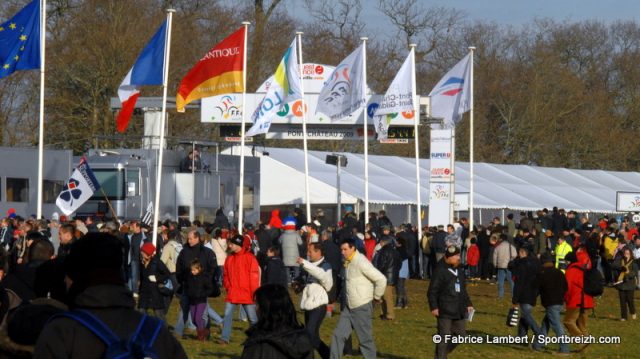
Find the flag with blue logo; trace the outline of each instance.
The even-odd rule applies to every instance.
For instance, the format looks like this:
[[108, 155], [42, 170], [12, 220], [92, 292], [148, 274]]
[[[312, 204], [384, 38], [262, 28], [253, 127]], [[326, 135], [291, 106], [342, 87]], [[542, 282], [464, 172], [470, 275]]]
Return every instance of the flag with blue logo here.
[[99, 183], [84, 156], [77, 167], [72, 174], [70, 179], [66, 182], [59, 196], [56, 201], [56, 204], [65, 215], [69, 215], [74, 212], [91, 197], [100, 187], [100, 183]]
[[252, 136], [267, 133], [270, 127], [272, 118], [288, 103], [302, 98], [300, 74], [297, 55], [296, 44], [295, 38], [285, 53], [275, 72], [269, 85], [265, 96], [252, 116], [253, 126], [247, 131], [246, 136]]
[[470, 53], [459, 62], [438, 82], [429, 95], [431, 106], [431, 117], [443, 119], [444, 127], [455, 127], [456, 123], [462, 118], [463, 113], [469, 111], [471, 103], [470, 82], [471, 81], [470, 74], [472, 64]]
[[378, 136], [378, 140], [387, 139], [389, 126], [392, 118], [400, 112], [409, 112], [414, 111], [414, 98], [415, 90], [413, 87], [414, 82], [413, 77], [414, 61], [414, 51], [412, 50], [398, 72], [390, 85], [374, 115], [374, 126]]
[[10, 19], [0, 25], [0, 78], [6, 77], [16, 71], [24, 70], [39, 69], [41, 65], [40, 44], [40, 21], [41, 11], [40, 0], [34, 0]]

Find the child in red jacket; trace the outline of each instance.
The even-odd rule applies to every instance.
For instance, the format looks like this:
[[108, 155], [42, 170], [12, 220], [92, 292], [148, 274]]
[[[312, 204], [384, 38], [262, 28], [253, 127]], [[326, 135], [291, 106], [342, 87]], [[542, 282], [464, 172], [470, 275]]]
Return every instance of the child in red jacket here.
[[471, 244], [467, 251], [466, 262], [468, 266], [469, 273], [469, 277], [473, 281], [478, 280], [478, 267], [480, 255], [479, 249], [476, 243], [477, 239], [474, 237], [469, 240]]

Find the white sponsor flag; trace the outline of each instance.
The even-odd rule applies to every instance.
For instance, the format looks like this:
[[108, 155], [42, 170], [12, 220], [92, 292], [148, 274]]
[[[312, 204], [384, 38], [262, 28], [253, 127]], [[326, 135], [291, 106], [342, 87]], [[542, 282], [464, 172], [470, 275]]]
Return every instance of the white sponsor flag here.
[[302, 98], [299, 67], [298, 62], [296, 46], [296, 39], [294, 39], [278, 66], [270, 84], [268, 88], [265, 96], [252, 116], [253, 126], [247, 131], [246, 136], [252, 136], [260, 134], [268, 133], [271, 123], [273, 117], [288, 103]]
[[397, 114], [401, 112], [409, 112], [414, 111], [413, 97], [415, 92], [413, 88], [412, 71], [414, 64], [414, 52], [411, 51], [389, 87], [379, 106], [376, 110], [373, 117], [375, 129], [379, 140], [386, 139], [390, 122], [393, 117], [392, 114]]
[[69, 215], [78, 209], [83, 204], [100, 188], [100, 184], [95, 177], [85, 158], [83, 157], [78, 166], [71, 175], [71, 177], [64, 186], [62, 191], [56, 201], [56, 204], [65, 215]]
[[472, 64], [470, 53], [459, 62], [438, 82], [429, 95], [431, 99], [431, 116], [435, 118], [443, 118], [445, 127], [455, 127], [455, 124], [462, 118], [462, 114], [470, 109], [470, 100], [471, 96], [470, 91], [470, 72]]
[[360, 108], [365, 105], [366, 101], [364, 78], [363, 54], [365, 46], [361, 45], [337, 66], [323, 87], [320, 93], [316, 110], [316, 113], [321, 113], [329, 117], [331, 122], [336, 122], [347, 117]]

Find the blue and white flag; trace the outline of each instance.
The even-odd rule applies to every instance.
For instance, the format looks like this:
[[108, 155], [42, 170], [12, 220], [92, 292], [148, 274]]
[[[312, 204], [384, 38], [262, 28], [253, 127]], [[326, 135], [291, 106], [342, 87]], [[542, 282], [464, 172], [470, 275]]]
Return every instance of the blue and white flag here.
[[396, 115], [401, 112], [409, 112], [414, 111], [414, 102], [415, 90], [413, 87], [413, 82], [414, 55], [414, 51], [412, 50], [390, 85], [374, 115], [374, 124], [376, 132], [378, 135], [378, 140], [387, 139], [389, 126], [394, 114]]
[[65, 215], [69, 215], [74, 212], [83, 204], [100, 188], [100, 184], [94, 175], [85, 158], [83, 157], [78, 166], [71, 175], [71, 177], [64, 186], [62, 191], [56, 201], [56, 204]]
[[471, 104], [470, 81], [471, 81], [470, 70], [472, 65], [470, 53], [459, 62], [438, 82], [429, 95], [431, 107], [431, 117], [443, 119], [445, 128], [454, 128], [457, 123], [462, 117], [463, 113], [469, 111]]
[[365, 70], [364, 65], [364, 46], [361, 45], [338, 65], [330, 77], [324, 85], [319, 95], [318, 101], [316, 109], [316, 113], [321, 113], [328, 117], [331, 123], [336, 122], [344, 119], [348, 119], [351, 114], [366, 105], [366, 97], [364, 79]]

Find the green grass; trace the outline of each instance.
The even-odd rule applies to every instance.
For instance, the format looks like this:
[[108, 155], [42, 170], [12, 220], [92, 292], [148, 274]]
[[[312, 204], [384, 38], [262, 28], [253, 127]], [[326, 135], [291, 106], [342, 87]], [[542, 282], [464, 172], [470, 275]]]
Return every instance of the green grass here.
[[[407, 287], [410, 308], [396, 311], [396, 320], [392, 322], [379, 320], [380, 306], [376, 307], [373, 322], [374, 335], [379, 358], [433, 358], [435, 348], [431, 336], [436, 333], [436, 322], [430, 313], [426, 301], [426, 292], [428, 281], [408, 280]], [[618, 295], [616, 289], [606, 288], [605, 294], [598, 301], [596, 310], [597, 318], [588, 318], [587, 325], [590, 333], [596, 337], [603, 336], [620, 336], [622, 344], [592, 344], [584, 352], [573, 354], [571, 358], [633, 358], [640, 357], [636, 348], [640, 340], [639, 321], [620, 322]], [[516, 334], [516, 328], [506, 327], [505, 322], [510, 300], [506, 299], [499, 301], [497, 297], [497, 287], [484, 282], [474, 286], [467, 286], [476, 310], [473, 322], [467, 324], [467, 330], [469, 334], [484, 336], [488, 334], [499, 336]], [[244, 331], [247, 327], [247, 323], [235, 320], [230, 345], [223, 346], [216, 344], [220, 334], [213, 328], [212, 340], [202, 343], [192, 338], [180, 340], [190, 358], [210, 357], [221, 358], [238, 358], [242, 351], [242, 343], [246, 337]], [[453, 358], [551, 358], [558, 345], [550, 345], [545, 352], [533, 352], [525, 346], [493, 344], [462, 344], [448, 357]], [[330, 344], [331, 335], [339, 316], [335, 315], [331, 318], [326, 318], [321, 329], [321, 335], [326, 344]], [[221, 314], [224, 307], [223, 297], [219, 297], [209, 303]], [[177, 312], [177, 300], [174, 300], [168, 318], [169, 323], [175, 323]], [[534, 317], [539, 323], [544, 314], [542, 306], [538, 303], [534, 310]], [[299, 306], [299, 297], [294, 295], [294, 302]], [[354, 334], [354, 347], [358, 346]], [[577, 349], [577, 345], [572, 345], [571, 350]]]

